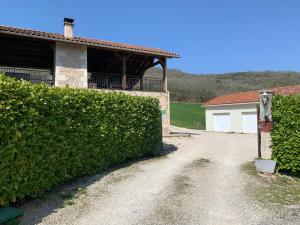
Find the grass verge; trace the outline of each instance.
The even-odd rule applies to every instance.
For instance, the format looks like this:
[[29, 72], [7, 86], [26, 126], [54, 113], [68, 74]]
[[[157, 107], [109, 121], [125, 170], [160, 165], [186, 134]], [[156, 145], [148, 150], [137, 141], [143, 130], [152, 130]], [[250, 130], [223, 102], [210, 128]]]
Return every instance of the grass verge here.
[[270, 205], [270, 203], [274, 205], [286, 206], [291, 207], [291, 206], [300, 207], [300, 179], [298, 178], [280, 174], [279, 173], [274, 175], [268, 176], [262, 175], [256, 172], [255, 166], [253, 162], [249, 162], [244, 164], [242, 168], [244, 172], [252, 177], [253, 179], [247, 187], [247, 191], [264, 205]]
[[192, 103], [171, 102], [170, 107], [171, 124], [175, 126], [188, 128], [195, 129], [205, 129], [205, 111], [201, 104], [193, 103]]

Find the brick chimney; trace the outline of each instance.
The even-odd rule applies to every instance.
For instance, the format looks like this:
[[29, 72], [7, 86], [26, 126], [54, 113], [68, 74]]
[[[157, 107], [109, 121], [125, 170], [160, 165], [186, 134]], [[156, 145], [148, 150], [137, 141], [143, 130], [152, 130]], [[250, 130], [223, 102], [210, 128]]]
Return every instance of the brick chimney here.
[[74, 23], [74, 19], [68, 18], [64, 18], [64, 36], [68, 38], [73, 38], [73, 31]]

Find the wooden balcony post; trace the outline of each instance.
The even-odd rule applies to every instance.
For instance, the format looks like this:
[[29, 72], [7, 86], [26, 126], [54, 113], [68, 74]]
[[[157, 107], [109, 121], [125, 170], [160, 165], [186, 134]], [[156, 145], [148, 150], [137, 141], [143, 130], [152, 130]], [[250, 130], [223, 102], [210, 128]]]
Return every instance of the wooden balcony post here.
[[144, 76], [142, 75], [140, 79], [140, 91], [143, 91], [144, 89], [144, 81], [143, 83], [144, 79]]
[[127, 89], [127, 70], [126, 65], [127, 57], [124, 53], [122, 56], [122, 89], [125, 90]]
[[163, 73], [163, 91], [166, 92], [168, 91], [167, 84], [167, 60], [165, 57], [162, 61]]

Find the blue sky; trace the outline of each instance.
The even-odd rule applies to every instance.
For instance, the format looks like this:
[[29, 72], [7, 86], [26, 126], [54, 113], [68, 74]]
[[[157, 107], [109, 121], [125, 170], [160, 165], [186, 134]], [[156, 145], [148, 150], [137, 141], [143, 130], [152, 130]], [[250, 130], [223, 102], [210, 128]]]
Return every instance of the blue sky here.
[[80, 0], [69, 1], [65, 0], [31, 0], [23, 1], [11, 0], [1, 2], [0, 24], [20, 27], [37, 29], [45, 31], [63, 33], [63, 17], [75, 18], [75, 35], [162, 48], [179, 53], [183, 58], [170, 60], [168, 68], [175, 68], [192, 73], [219, 73], [241, 71], [284, 70], [300, 71], [300, 0], [163, 0], [108, 0], [104, 1]]

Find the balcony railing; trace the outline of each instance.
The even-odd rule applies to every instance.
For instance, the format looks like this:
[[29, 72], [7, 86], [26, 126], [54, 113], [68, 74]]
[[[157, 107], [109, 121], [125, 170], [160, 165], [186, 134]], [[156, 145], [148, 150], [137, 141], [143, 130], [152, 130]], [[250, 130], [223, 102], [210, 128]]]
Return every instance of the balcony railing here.
[[49, 85], [53, 85], [53, 74], [51, 70], [41, 69], [22, 68], [16, 67], [6, 67], [0, 66], [0, 73], [3, 73], [8, 76], [13, 77], [17, 79], [21, 80], [21, 79], [33, 82], [34, 83], [41, 83], [43, 82], [48, 84]]
[[[163, 91], [163, 78], [145, 77], [141, 78], [128, 75], [126, 77], [126, 86], [125, 90], [134, 91], [152, 91], [159, 92]], [[100, 89], [106, 89], [119, 90], [123, 89], [122, 86], [122, 75], [118, 74], [112, 74], [94, 73], [90, 73], [89, 76], [89, 88]]]
[[[49, 85], [54, 85], [53, 73], [51, 70], [41, 69], [22, 68], [16, 67], [8, 67], [0, 66], [0, 73], [3, 73], [8, 76], [21, 80], [21, 79], [35, 83], [41, 83], [43, 82]], [[127, 75], [126, 79], [126, 83], [125, 90], [134, 91], [144, 91], [163, 92], [163, 79], [154, 77], [146, 77], [140, 78]], [[101, 89], [122, 90], [122, 75], [118, 74], [90, 73], [88, 81], [89, 88]]]

